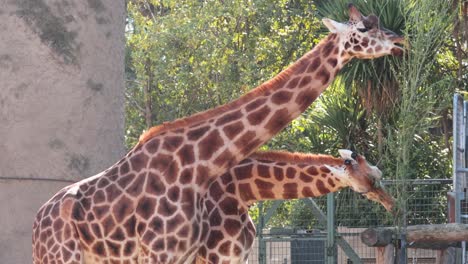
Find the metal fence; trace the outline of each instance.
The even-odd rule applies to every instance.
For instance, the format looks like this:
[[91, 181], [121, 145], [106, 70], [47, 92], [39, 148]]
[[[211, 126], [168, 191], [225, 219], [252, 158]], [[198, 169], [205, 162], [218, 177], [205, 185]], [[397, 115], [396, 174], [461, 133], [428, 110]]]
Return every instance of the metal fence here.
[[[293, 201], [278, 201], [261, 204], [260, 209], [264, 212], [260, 216], [257, 225], [259, 234], [249, 259], [249, 263], [293, 264], [308, 263], [338, 263], [342, 264], [375, 263], [376, 249], [368, 247], [361, 242], [360, 235], [363, 230], [370, 227], [394, 226], [394, 218], [378, 204], [370, 201], [350, 190], [344, 190], [336, 194], [314, 199], [305, 199]], [[447, 193], [452, 189], [452, 179], [430, 179], [432, 180], [392, 181], [385, 181], [386, 189], [395, 196], [395, 191], [403, 185], [408, 192], [406, 216], [409, 225], [448, 223]], [[411, 263], [436, 263], [437, 255], [435, 250], [408, 249], [407, 256]], [[278, 209], [282, 212], [280, 220], [275, 218]], [[330, 234], [336, 234], [332, 238]], [[330, 222], [335, 224], [330, 226]]]

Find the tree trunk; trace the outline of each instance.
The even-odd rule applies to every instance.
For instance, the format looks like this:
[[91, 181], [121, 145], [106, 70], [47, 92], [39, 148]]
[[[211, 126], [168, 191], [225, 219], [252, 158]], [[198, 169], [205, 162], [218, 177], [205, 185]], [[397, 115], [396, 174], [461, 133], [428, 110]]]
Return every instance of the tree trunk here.
[[124, 75], [124, 53], [125, 1], [103, 0], [72, 1], [64, 0], [13, 0], [0, 2], [0, 110], [0, 207], [5, 210], [2, 215], [0, 235], [2, 241], [15, 241], [0, 244], [0, 263], [31, 263], [31, 227], [38, 207], [65, 185], [92, 175], [115, 163], [125, 153], [123, 137], [124, 119], [123, 79]]
[[144, 93], [145, 113], [145, 121], [146, 129], [147, 129], [151, 128], [153, 123], [152, 104], [153, 104], [152, 99], [152, 92], [153, 78], [154, 74], [151, 66], [152, 64], [151, 60], [148, 57], [145, 64], [145, 69], [147, 77], [147, 82], [144, 88]]

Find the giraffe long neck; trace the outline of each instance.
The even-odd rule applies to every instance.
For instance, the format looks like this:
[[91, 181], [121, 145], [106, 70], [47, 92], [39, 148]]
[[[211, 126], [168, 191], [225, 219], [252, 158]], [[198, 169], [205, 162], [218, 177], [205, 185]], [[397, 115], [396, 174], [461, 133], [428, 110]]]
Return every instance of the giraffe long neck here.
[[[308, 53], [273, 79], [266, 82], [240, 98], [223, 106], [155, 127], [142, 136], [136, 148], [152, 144], [150, 153], [156, 153], [157, 146], [163, 148], [168, 154], [177, 152], [178, 164], [184, 165], [203, 164], [196, 168], [202, 175], [194, 177], [195, 183], [199, 184], [222, 173], [242, 160], [275, 135], [302, 112], [318, 97], [334, 78], [347, 59], [341, 52], [341, 46], [337, 44], [339, 37], [335, 34], [331, 34]], [[155, 143], [153, 138], [162, 138]]]
[[265, 200], [290, 199], [321, 196], [328, 193], [337, 191], [347, 186], [338, 178], [335, 177], [325, 165], [332, 166], [339, 166], [343, 164], [343, 160], [341, 159], [323, 155], [314, 155], [296, 154], [292, 155], [285, 153], [268, 153], [255, 154], [229, 170], [229, 176], [223, 175], [223, 177], [231, 177], [237, 188], [237, 194], [240, 199], [247, 207], [256, 201]]

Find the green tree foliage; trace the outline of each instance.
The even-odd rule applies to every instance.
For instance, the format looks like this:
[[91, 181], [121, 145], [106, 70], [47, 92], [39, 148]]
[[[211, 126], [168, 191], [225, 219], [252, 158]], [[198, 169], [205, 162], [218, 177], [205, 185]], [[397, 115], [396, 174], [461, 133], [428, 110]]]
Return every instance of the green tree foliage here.
[[135, 1], [128, 2], [128, 14], [129, 18], [127, 38], [128, 57], [127, 62], [128, 76], [127, 95], [128, 99], [126, 140], [129, 147], [133, 145], [142, 131], [153, 125], [185, 116], [208, 109], [235, 99], [247, 91], [272, 77], [311, 48], [318, 41], [320, 32], [318, 20], [314, 13], [314, 8], [309, 1], [198, 1]]

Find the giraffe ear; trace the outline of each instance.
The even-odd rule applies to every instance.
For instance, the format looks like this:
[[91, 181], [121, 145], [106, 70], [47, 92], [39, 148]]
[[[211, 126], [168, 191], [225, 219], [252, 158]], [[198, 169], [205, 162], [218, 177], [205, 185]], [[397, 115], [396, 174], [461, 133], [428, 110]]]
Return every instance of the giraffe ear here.
[[338, 151], [340, 155], [343, 159], [348, 159], [353, 160], [355, 159], [351, 156], [353, 156], [353, 152], [350, 150], [344, 149], [342, 149], [338, 150]]
[[331, 19], [327, 18], [323, 18], [322, 21], [327, 28], [328, 28], [331, 33], [337, 33], [341, 32], [345, 30], [347, 26], [345, 24], [338, 22], [335, 21]]

